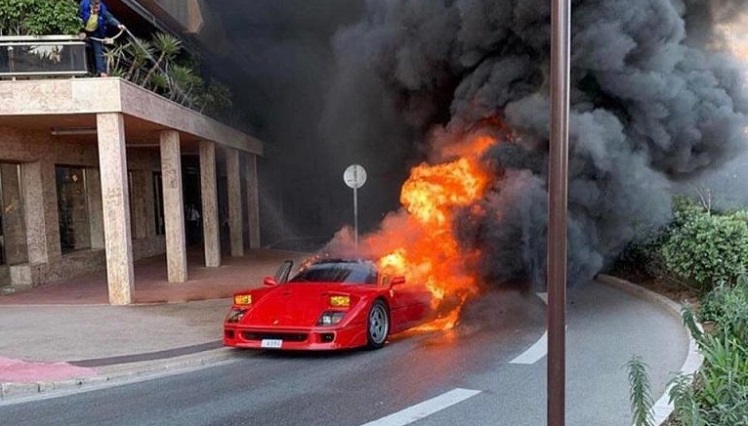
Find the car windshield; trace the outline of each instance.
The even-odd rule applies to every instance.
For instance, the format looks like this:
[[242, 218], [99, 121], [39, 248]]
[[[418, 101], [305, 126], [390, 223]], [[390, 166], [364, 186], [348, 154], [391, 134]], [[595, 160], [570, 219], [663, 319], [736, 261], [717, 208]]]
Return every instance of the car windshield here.
[[377, 284], [377, 274], [373, 265], [359, 262], [334, 261], [336, 262], [324, 262], [313, 264], [303, 269], [289, 281], [297, 283], [302, 282], [332, 282], [356, 284]]

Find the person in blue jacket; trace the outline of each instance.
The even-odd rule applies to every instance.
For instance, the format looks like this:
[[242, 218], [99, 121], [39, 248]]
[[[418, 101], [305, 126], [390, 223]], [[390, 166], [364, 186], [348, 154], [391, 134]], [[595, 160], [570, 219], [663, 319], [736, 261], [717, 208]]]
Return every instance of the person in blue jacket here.
[[104, 54], [103, 42], [100, 40], [106, 37], [108, 27], [116, 27], [121, 30], [125, 30], [125, 26], [120, 23], [108, 10], [105, 4], [100, 0], [82, 0], [80, 4], [79, 16], [82, 19], [83, 29], [80, 36], [88, 39], [92, 47], [95, 59], [96, 73], [102, 77], [107, 77], [107, 69]]

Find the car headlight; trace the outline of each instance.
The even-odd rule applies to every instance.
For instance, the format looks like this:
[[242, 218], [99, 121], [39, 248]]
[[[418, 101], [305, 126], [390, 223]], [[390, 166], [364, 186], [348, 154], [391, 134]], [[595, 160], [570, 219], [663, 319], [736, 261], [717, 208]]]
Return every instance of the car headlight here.
[[350, 307], [350, 296], [346, 295], [334, 295], [330, 297], [329, 302], [330, 306], [333, 307], [347, 308]]
[[318, 326], [332, 326], [338, 324], [345, 316], [346, 312], [334, 311], [327, 311], [322, 314], [317, 323]]
[[230, 323], [236, 323], [240, 321], [246, 314], [248, 310], [246, 309], [232, 309], [226, 317], [225, 322]]
[[250, 294], [238, 294], [234, 295], [233, 300], [235, 305], [250, 305], [252, 302], [252, 295]]

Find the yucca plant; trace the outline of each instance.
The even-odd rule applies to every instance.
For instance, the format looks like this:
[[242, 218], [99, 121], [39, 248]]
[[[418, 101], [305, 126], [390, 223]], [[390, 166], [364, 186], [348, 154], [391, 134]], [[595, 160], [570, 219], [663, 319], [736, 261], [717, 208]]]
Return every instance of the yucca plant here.
[[158, 58], [155, 60], [153, 65], [146, 75], [142, 83], [143, 87], [148, 87], [154, 74], [158, 72], [164, 72], [164, 70], [166, 63], [173, 61], [181, 51], [182, 41], [170, 35], [162, 33], [157, 33], [153, 39], [153, 45], [158, 54]]
[[171, 98], [180, 103], [192, 108], [196, 101], [195, 90], [202, 85], [202, 81], [199, 77], [195, 75], [193, 70], [188, 67], [180, 65], [172, 65], [168, 70], [166, 74], [169, 83], [168, 88]]
[[213, 81], [208, 86], [197, 73], [199, 66], [198, 59], [180, 56], [182, 45], [180, 40], [167, 34], [157, 33], [150, 42], [133, 37], [127, 43], [107, 48], [105, 55], [111, 75], [124, 78], [181, 104], [201, 112], [205, 111], [216, 113], [231, 106], [230, 90], [225, 86]]
[[110, 74], [120, 76], [124, 76], [124, 72], [121, 71], [123, 64], [128, 62], [127, 53], [126, 54], [127, 45], [125, 44], [106, 48], [103, 55], [104, 56], [107, 68]]
[[212, 79], [200, 96], [199, 103], [201, 107], [199, 112], [205, 112], [209, 115], [216, 114], [223, 110], [230, 108], [232, 106], [231, 93], [230, 89], [225, 85]]
[[145, 66], [153, 55], [154, 49], [152, 45], [147, 40], [136, 39], [126, 45], [125, 51], [130, 60], [130, 65], [125, 75], [126, 79], [137, 83], [143, 87], [144, 80], [139, 78], [141, 69]]
[[647, 366], [639, 356], [634, 356], [626, 364], [630, 386], [630, 401], [634, 424], [636, 426], [653, 426], [653, 418], [652, 409], [654, 402], [651, 396], [651, 387], [647, 371]]

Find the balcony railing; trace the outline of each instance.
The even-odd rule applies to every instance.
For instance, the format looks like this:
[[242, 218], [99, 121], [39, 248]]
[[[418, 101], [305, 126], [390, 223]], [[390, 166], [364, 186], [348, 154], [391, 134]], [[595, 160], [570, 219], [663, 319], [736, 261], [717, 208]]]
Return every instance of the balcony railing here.
[[86, 43], [75, 36], [1, 36], [0, 41], [0, 79], [6, 79], [42, 77], [68, 77], [85, 75], [88, 73]]

